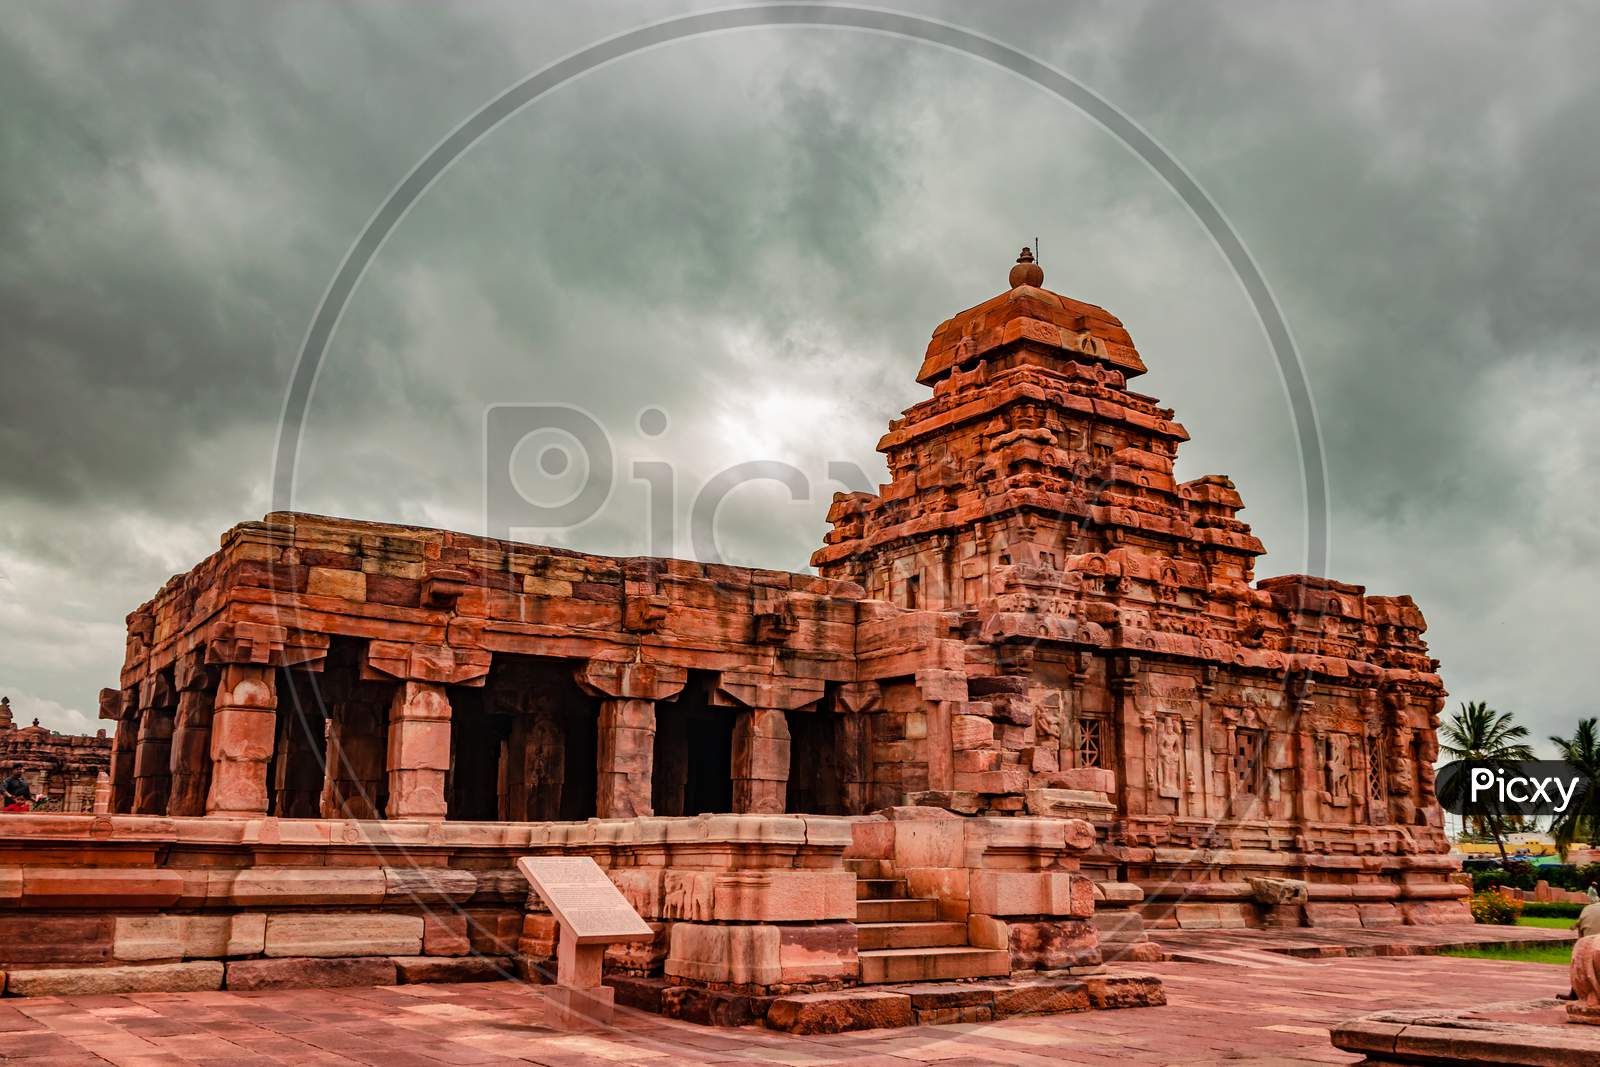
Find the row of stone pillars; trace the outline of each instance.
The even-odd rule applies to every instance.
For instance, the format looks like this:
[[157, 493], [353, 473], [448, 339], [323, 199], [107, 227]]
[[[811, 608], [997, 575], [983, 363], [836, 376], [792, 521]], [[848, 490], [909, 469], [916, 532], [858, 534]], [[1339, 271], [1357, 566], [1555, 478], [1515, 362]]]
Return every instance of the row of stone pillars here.
[[[277, 784], [281, 808], [288, 790], [315, 791], [316, 783], [272, 781], [274, 755], [287, 740], [280, 723], [280, 705], [298, 699], [279, 692], [279, 667], [261, 663], [228, 663], [207, 667], [193, 657], [140, 687], [133, 709], [120, 713], [113, 762], [113, 810], [143, 814], [257, 817], [270, 813], [270, 785]], [[447, 815], [446, 780], [451, 767], [451, 706], [447, 684], [481, 685], [488, 673], [487, 653], [465, 660], [449, 649], [374, 644], [365, 654], [363, 674], [395, 683], [385, 722], [379, 708], [365, 731], [348, 704], [328, 732], [320, 808], [358, 817], [378, 817], [371, 804], [353, 811], [350, 797], [372, 792], [372, 782], [348, 780], [350, 767], [376, 765], [374, 743], [386, 744], [381, 766], [386, 795], [381, 814], [390, 819], [441, 820]], [[574, 664], [577, 687], [599, 703], [595, 811], [602, 819], [651, 815], [657, 703], [678, 697], [689, 677], [682, 667], [598, 659]], [[732, 713], [731, 806], [736, 813], [784, 813], [792, 745], [785, 714], [822, 699], [822, 682], [717, 674], [708, 699]]]

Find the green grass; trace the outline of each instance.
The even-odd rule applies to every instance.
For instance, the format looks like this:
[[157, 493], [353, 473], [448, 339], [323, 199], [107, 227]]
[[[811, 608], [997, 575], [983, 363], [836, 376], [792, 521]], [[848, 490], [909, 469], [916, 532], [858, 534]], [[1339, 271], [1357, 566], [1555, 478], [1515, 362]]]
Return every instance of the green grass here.
[[1572, 947], [1570, 943], [1536, 944], [1505, 948], [1493, 947], [1465, 948], [1448, 950], [1440, 954], [1449, 957], [1552, 964], [1566, 967], [1570, 966]]
[[[1486, 947], [1453, 949], [1440, 953], [1450, 957], [1554, 964], [1564, 966], [1570, 966], [1572, 943], [1531, 943], [1508, 947]], [[1564, 930], [1573, 928], [1573, 920], [1563, 918], [1541, 917], [1520, 917], [1517, 926]]]

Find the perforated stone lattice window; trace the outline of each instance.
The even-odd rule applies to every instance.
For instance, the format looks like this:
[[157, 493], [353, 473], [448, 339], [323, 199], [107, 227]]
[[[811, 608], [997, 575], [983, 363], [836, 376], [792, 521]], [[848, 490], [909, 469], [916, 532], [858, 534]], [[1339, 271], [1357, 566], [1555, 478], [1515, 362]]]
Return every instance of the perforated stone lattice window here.
[[1366, 739], [1365, 750], [1367, 769], [1368, 796], [1373, 800], [1380, 800], [1384, 797], [1383, 748], [1381, 737], [1370, 736]]
[[1263, 736], [1262, 731], [1255, 729], [1238, 729], [1235, 734], [1234, 771], [1236, 785], [1241, 792], [1251, 794], [1259, 793], [1264, 779], [1262, 764]]
[[1079, 720], [1077, 724], [1077, 766], [1087, 768], [1098, 768], [1106, 766], [1105, 720], [1090, 718]]

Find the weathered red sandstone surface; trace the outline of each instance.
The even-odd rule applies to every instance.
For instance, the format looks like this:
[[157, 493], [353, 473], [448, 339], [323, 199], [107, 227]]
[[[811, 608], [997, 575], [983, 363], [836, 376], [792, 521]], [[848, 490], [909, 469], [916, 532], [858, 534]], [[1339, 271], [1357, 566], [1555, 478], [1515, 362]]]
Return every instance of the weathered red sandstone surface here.
[[[987, 1003], [1110, 1006], [1159, 1000], [1155, 981], [1109, 982], [1103, 958], [1156, 959], [1145, 930], [1303, 926], [1351, 930], [1467, 921], [1430, 776], [1443, 691], [1412, 600], [1318, 577], [1255, 578], [1256, 541], [1226, 477], [1173, 478], [1184, 430], [1171, 411], [1127, 386], [1145, 367], [1126, 330], [1109, 312], [1044, 290], [1042, 272], [1025, 255], [1005, 292], [939, 325], [917, 377], [933, 394], [893, 422], [881, 443], [891, 478], [876, 494], [837, 495], [814, 576], [657, 558], [614, 558], [422, 528], [282, 512], [229, 529], [218, 550], [130, 615], [122, 679], [102, 694], [101, 716], [117, 724], [107, 812], [0, 826], [0, 967], [37, 991], [83, 979], [38, 974], [71, 963], [106, 987], [252, 988], [480, 976], [485, 961], [527, 975], [549, 961], [556, 927], [511, 868], [525, 854], [593, 855], [658, 935], [608, 959], [619, 1000], [702, 1021], [843, 1028], [923, 1010], [879, 988], [906, 982], [996, 979]], [[922, 992], [930, 1021], [981, 1006]]]

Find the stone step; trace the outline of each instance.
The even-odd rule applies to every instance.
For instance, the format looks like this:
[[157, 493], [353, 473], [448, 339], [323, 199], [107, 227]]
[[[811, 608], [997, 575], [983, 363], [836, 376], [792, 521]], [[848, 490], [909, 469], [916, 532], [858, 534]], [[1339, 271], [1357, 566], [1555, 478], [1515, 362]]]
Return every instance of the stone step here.
[[938, 920], [937, 901], [932, 898], [909, 899], [872, 899], [858, 900], [856, 923], [917, 922], [934, 921]]
[[926, 947], [860, 951], [861, 983], [876, 984], [1009, 976], [1010, 972], [1010, 955], [1007, 950], [964, 947]]
[[844, 859], [844, 866], [862, 878], [883, 878], [892, 876], [891, 864], [887, 861], [881, 859], [859, 858], [853, 857]]
[[894, 922], [857, 924], [860, 951], [907, 948], [965, 946], [967, 942], [967, 925], [959, 922]]
[[878, 900], [885, 899], [906, 899], [909, 895], [907, 883], [904, 879], [868, 878], [857, 878], [857, 898]]

